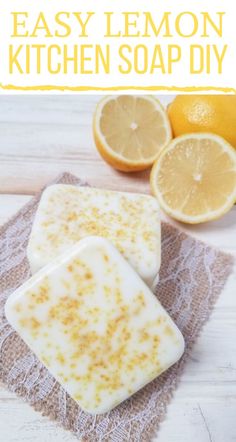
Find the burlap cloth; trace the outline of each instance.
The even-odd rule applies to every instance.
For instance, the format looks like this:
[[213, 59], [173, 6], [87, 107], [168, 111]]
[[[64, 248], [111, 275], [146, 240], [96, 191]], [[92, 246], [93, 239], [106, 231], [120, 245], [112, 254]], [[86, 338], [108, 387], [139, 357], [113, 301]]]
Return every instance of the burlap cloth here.
[[[166, 408], [172, 396], [195, 341], [203, 325], [209, 317], [213, 307], [231, 271], [233, 258], [185, 234], [166, 223], [162, 223], [162, 262], [159, 282], [156, 292], [158, 298], [177, 324], [185, 337], [186, 349], [183, 358], [165, 373], [111, 412], [104, 415], [95, 417], [84, 413], [42, 365], [7, 322], [4, 313], [4, 304], [10, 293], [30, 276], [29, 268], [26, 256], [26, 247], [36, 209], [40, 198], [40, 193], [25, 206], [4, 226], [0, 230], [0, 379], [10, 390], [15, 392], [46, 416], [56, 420], [65, 428], [75, 433], [77, 437], [85, 441], [110, 441], [123, 442], [151, 441], [166, 413]], [[55, 182], [84, 185], [80, 180], [67, 173], [59, 177]]]

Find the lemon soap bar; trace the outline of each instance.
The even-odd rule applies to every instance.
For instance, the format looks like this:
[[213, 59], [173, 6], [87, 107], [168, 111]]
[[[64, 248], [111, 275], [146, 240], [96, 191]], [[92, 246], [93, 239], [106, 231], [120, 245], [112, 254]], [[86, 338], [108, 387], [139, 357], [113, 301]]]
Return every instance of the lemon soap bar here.
[[154, 197], [147, 195], [110, 191], [86, 187], [59, 184], [50, 186], [43, 193], [34, 222], [27, 250], [28, 259], [33, 274], [82, 238], [92, 235], [105, 237], [113, 243], [148, 285], [152, 284], [160, 269], [161, 250], [160, 215], [158, 203]]
[[61, 256], [34, 275], [8, 298], [5, 308], [6, 317], [12, 326], [57, 380], [84, 411], [93, 414], [100, 414], [109, 411], [166, 370], [180, 358], [184, 350], [184, 341], [181, 333], [170, 317], [144, 282], [112, 244], [107, 239], [96, 237], [89, 237], [82, 240]]

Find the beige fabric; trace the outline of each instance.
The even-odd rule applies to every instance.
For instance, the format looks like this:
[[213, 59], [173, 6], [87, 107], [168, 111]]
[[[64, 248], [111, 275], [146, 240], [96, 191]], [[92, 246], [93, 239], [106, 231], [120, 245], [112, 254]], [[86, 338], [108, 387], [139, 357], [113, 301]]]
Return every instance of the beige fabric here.
[[[180, 328], [185, 338], [186, 348], [184, 355], [178, 363], [146, 387], [111, 412], [101, 416], [94, 417], [83, 412], [54, 379], [12, 329], [4, 317], [4, 304], [11, 292], [31, 275], [26, 257], [26, 247], [34, 216], [41, 195], [37, 195], [4, 226], [0, 230], [0, 380], [11, 390], [21, 396], [35, 408], [73, 432], [85, 441], [140, 442], [151, 441], [165, 415], [166, 409], [177, 384], [192, 347], [204, 323], [208, 319], [215, 302], [222, 290], [233, 266], [233, 258], [198, 241], [165, 223], [162, 224], [162, 263], [159, 282], [156, 291], [158, 298]], [[60, 177], [55, 182], [82, 185], [81, 181], [67, 173]]]

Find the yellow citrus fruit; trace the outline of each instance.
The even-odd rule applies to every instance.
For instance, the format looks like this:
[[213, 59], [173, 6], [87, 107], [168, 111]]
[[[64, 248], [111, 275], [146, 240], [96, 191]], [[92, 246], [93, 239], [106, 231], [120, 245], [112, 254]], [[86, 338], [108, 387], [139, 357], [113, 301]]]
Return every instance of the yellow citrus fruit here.
[[236, 199], [236, 152], [231, 145], [227, 143], [224, 139], [216, 135], [208, 133], [196, 133], [181, 136], [174, 139], [163, 152], [153, 166], [151, 174], [150, 182], [153, 194], [156, 196], [163, 210], [172, 217], [180, 221], [192, 224], [204, 222], [218, 218], [229, 210], [233, 205]]
[[94, 138], [98, 150], [103, 158], [113, 167], [119, 170], [127, 172], [143, 170], [151, 166], [165, 146], [168, 144], [172, 137], [171, 128], [167, 114], [165, 110], [157, 99], [151, 96], [130, 96], [123, 95], [119, 96], [108, 96], [98, 103], [94, 116], [93, 125]]
[[211, 132], [221, 136], [227, 140], [236, 149], [236, 96], [226, 95], [178, 95], [168, 107], [168, 113], [172, 127], [174, 136], [178, 136], [183, 134], [195, 132]]

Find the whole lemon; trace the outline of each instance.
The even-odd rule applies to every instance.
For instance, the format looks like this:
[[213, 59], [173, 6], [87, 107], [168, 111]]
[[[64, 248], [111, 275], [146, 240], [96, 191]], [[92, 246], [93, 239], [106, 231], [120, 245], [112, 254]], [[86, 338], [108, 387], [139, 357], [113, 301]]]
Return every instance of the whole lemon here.
[[195, 132], [211, 132], [221, 136], [231, 144], [236, 149], [236, 96], [230, 95], [178, 95], [168, 107], [168, 112], [172, 127], [173, 133], [175, 137], [183, 134]]

